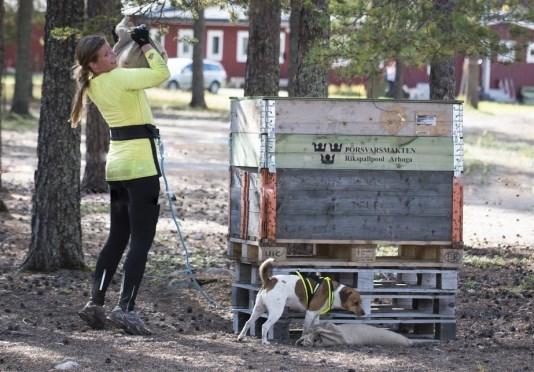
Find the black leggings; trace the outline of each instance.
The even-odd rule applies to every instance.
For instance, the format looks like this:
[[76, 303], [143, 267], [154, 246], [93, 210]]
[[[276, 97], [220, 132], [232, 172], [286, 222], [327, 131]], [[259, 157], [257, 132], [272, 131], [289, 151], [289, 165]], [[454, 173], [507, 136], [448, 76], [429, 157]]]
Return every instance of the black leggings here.
[[148, 177], [125, 181], [117, 181], [109, 182], [110, 188], [110, 231], [109, 236], [97, 260], [91, 300], [98, 305], [104, 305], [105, 294], [120, 261], [129, 240], [130, 240], [130, 247], [124, 263], [124, 273], [118, 305], [124, 310], [131, 311], [135, 305], [135, 300], [145, 269], [148, 253], [154, 238], [159, 212], [158, 198], [159, 194], [159, 176]]

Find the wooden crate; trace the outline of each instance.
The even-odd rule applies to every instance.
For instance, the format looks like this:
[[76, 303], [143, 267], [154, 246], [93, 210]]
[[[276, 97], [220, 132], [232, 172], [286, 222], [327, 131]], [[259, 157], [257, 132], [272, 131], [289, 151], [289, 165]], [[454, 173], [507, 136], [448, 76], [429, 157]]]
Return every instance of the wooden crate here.
[[[337, 324], [350, 323], [360, 323], [384, 326], [421, 340], [449, 340], [455, 337], [456, 324], [455, 315], [455, 302], [458, 280], [458, 270], [441, 269], [368, 268], [329, 267], [274, 267], [273, 274], [286, 274], [299, 270], [303, 272], [318, 272], [332, 277], [344, 284], [357, 288], [362, 297], [362, 304], [367, 315], [363, 317], [356, 317], [351, 313], [336, 310], [321, 318], [321, 322], [333, 322]], [[237, 334], [252, 311], [257, 293], [261, 287], [259, 278], [257, 265], [238, 263], [236, 267], [236, 281], [233, 285], [232, 294], [232, 302], [234, 317], [234, 330]], [[286, 311], [282, 321], [270, 335], [273, 339], [286, 340], [289, 334], [289, 324], [302, 325], [303, 313], [292, 313]], [[253, 335], [260, 336], [258, 322], [254, 327]]]
[[268, 242], [270, 246], [286, 243], [309, 243], [376, 244], [387, 242], [407, 245], [414, 244], [440, 245], [458, 248], [462, 246], [462, 192], [460, 176], [462, 168], [462, 111], [460, 102], [348, 100], [260, 98], [256, 99], [234, 99], [231, 106], [229, 237], [249, 241]]

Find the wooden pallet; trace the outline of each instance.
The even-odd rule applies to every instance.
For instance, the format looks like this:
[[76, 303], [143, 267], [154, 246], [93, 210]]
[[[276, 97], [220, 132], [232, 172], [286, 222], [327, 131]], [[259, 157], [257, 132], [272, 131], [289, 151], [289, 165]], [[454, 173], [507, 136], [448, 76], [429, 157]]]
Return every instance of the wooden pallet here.
[[[322, 321], [338, 323], [359, 323], [388, 326], [418, 338], [437, 340], [447, 340], [455, 338], [455, 296], [457, 289], [457, 270], [446, 269], [364, 268], [329, 267], [277, 267], [273, 268], [273, 274], [286, 274], [298, 270], [302, 272], [319, 272], [323, 275], [331, 276], [342, 283], [357, 288], [360, 293], [366, 316], [358, 317], [343, 311], [335, 311], [327, 316], [322, 317]], [[232, 302], [234, 313], [234, 331], [237, 331], [248, 318], [244, 314], [249, 314], [254, 305], [256, 296], [261, 287], [257, 265], [240, 263], [236, 265], [236, 280], [232, 288]], [[271, 337], [283, 340], [287, 338], [290, 321], [296, 321], [299, 325], [304, 314], [290, 314], [285, 315], [284, 320]]]
[[[306, 243], [280, 243], [275, 246], [262, 244], [254, 241], [247, 241], [231, 238], [228, 243], [228, 256], [240, 261], [250, 263], [259, 263], [268, 258], [275, 258], [277, 266], [305, 266], [309, 265], [318, 266], [364, 266], [449, 267], [456, 268], [462, 263], [463, 249], [453, 249], [450, 245], [432, 244], [428, 245], [404, 244], [391, 245], [384, 250], [382, 244], [368, 244], [324, 243], [320, 242]], [[386, 255], [382, 255], [380, 251], [385, 251]]]

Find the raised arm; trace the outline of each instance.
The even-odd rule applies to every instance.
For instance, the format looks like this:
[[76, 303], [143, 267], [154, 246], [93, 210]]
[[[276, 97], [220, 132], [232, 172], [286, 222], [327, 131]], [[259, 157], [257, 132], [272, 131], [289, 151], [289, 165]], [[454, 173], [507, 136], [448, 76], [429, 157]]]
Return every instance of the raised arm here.
[[149, 65], [149, 68], [140, 68], [120, 69], [118, 76], [121, 84], [125, 89], [132, 90], [139, 90], [158, 86], [170, 77], [170, 73], [166, 63], [159, 53], [149, 44], [142, 46], [142, 50]]

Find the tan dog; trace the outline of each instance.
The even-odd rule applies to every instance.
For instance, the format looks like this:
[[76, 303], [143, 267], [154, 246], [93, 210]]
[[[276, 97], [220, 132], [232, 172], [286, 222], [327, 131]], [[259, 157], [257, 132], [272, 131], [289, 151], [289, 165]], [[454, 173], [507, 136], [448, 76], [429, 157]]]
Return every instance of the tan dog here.
[[[130, 32], [134, 25], [130, 17], [126, 16], [121, 21], [115, 28], [115, 32], [118, 37], [117, 43], [112, 47], [117, 56], [117, 64], [119, 67], [130, 68], [148, 68], [149, 66], [141, 49], [137, 43], [131, 39]], [[161, 54], [165, 61], [167, 61], [168, 57], [163, 47], [158, 43], [151, 39], [150, 41], [152, 46]]]
[[[329, 306], [328, 284], [323, 280], [311, 298], [307, 300], [305, 285], [298, 275], [278, 275], [269, 277], [267, 273], [271, 270], [274, 259], [270, 258], [263, 262], [259, 269], [259, 273], [263, 286], [257, 295], [255, 304], [250, 318], [245, 324], [238, 337], [238, 341], [243, 339], [250, 327], [251, 323], [255, 321], [264, 313], [268, 313], [268, 317], [262, 328], [262, 344], [269, 344], [267, 336], [270, 329], [280, 318], [286, 305], [293, 310], [306, 311], [303, 333], [307, 333], [313, 324], [317, 324], [322, 310]], [[357, 316], [365, 315], [361, 305], [361, 299], [359, 293], [354, 289], [339, 283], [332, 281], [332, 293], [333, 301], [331, 305], [332, 309], [342, 309], [353, 312]], [[312, 280], [312, 286], [317, 284]]]

